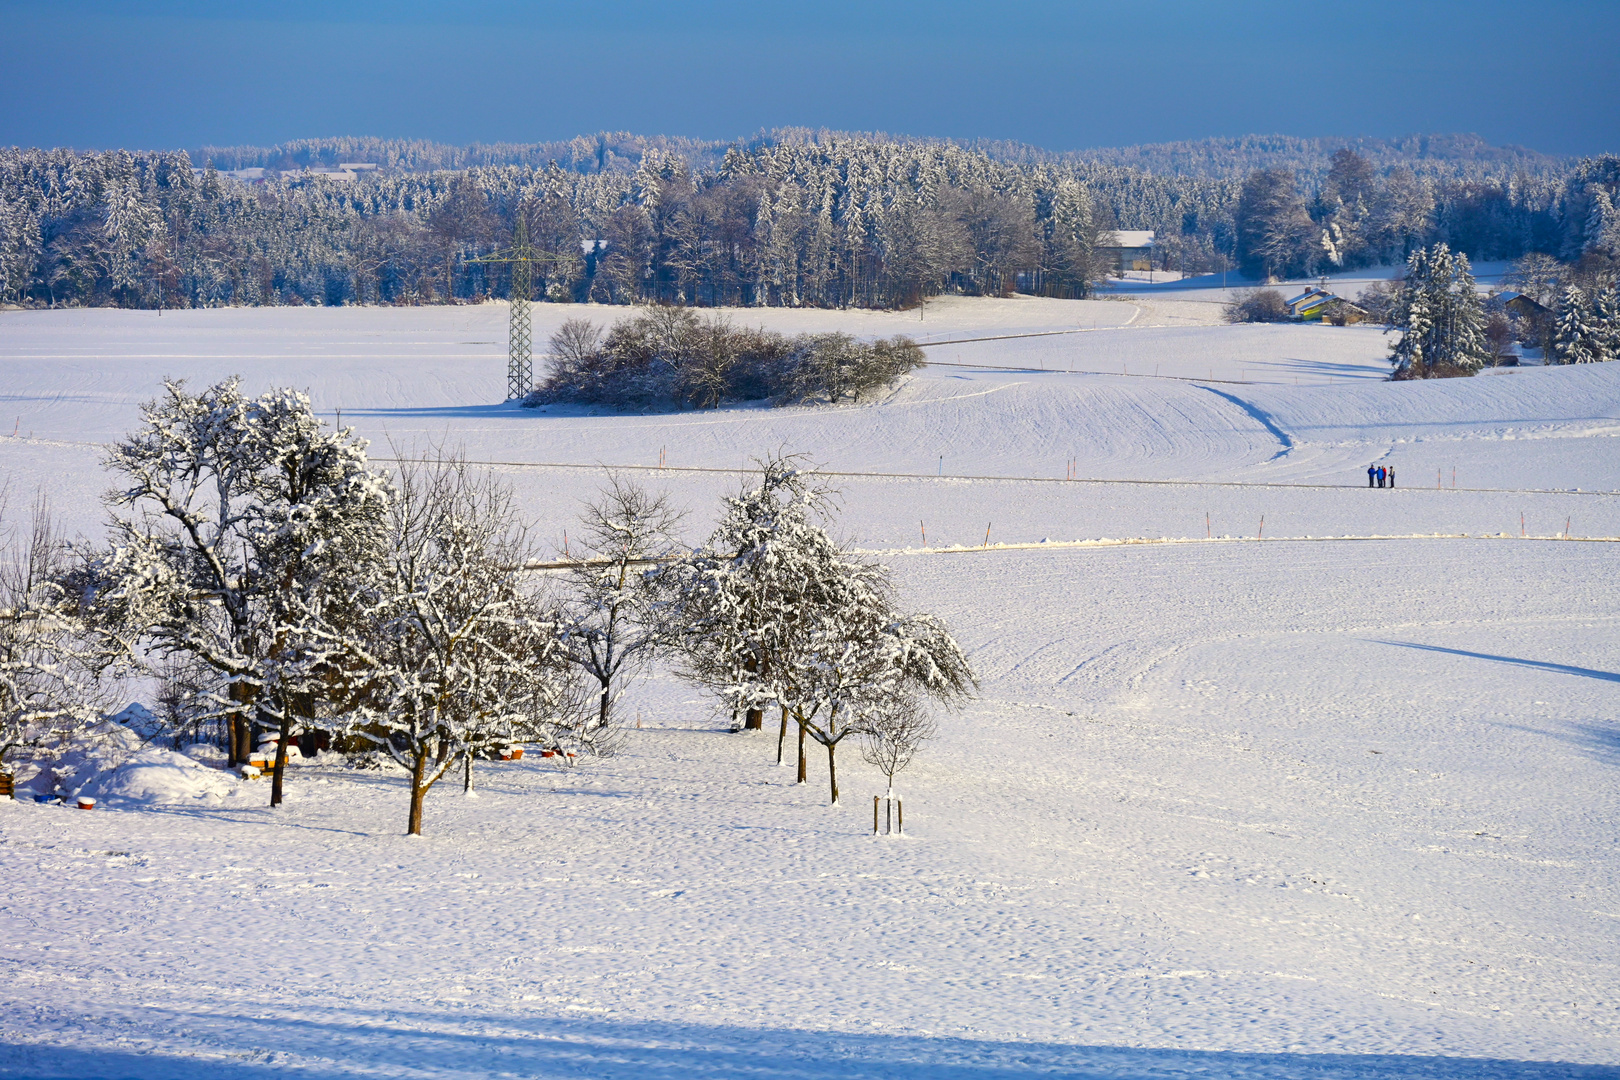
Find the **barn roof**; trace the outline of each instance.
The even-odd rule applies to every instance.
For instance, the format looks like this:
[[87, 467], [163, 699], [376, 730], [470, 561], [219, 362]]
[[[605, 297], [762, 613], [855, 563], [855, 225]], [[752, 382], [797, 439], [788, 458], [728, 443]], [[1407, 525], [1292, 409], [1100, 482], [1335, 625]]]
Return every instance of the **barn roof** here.
[[1155, 232], [1151, 230], [1113, 230], [1103, 232], [1099, 238], [1099, 246], [1106, 247], [1133, 248], [1148, 248], [1154, 246]]

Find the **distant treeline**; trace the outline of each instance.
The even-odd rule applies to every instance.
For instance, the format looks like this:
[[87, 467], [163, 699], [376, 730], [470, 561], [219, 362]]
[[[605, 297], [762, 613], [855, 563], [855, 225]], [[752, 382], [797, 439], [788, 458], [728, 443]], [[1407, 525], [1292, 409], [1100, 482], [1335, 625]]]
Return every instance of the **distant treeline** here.
[[[1158, 234], [1157, 265], [1195, 272], [1238, 266], [1257, 274], [1309, 273], [1400, 261], [1421, 245], [1443, 242], [1479, 261], [1543, 253], [1567, 260], [1620, 251], [1620, 157], [1567, 162], [1452, 137], [1410, 147], [1365, 141], [1329, 154], [1319, 141], [1274, 139], [1135, 148], [1135, 159], [1164, 173], [1125, 163], [1126, 150], [1060, 157], [1012, 144], [974, 145], [786, 130], [733, 145], [605, 134], [556, 144], [459, 148], [365, 139], [320, 140], [271, 148], [212, 149], [202, 170], [188, 154], [0, 149], [0, 300], [31, 305], [207, 306], [233, 304], [439, 303], [507, 296], [510, 278], [504, 266], [467, 261], [509, 245], [520, 214], [536, 247], [550, 255], [535, 277], [539, 300], [636, 303], [897, 307], [940, 293], [1086, 296], [1112, 266], [1102, 236], [1108, 228], [1151, 229]], [[356, 161], [382, 166], [348, 181], [292, 169]], [[217, 173], [223, 167], [271, 169], [263, 182], [247, 183]], [[1221, 171], [1223, 159], [1264, 166]]]

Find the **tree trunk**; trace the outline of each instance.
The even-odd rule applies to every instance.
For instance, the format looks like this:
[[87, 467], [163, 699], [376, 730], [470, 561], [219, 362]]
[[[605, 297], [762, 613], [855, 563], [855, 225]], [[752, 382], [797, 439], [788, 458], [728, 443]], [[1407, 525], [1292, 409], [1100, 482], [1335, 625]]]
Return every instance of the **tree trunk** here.
[[837, 783], [835, 754], [836, 750], [836, 743], [826, 743], [829, 767], [829, 775], [832, 804], [836, 805], [839, 799], [839, 792]]
[[240, 681], [231, 683], [228, 693], [229, 699], [236, 708], [231, 711], [227, 720], [227, 728], [229, 748], [228, 766], [232, 768], [247, 762], [251, 748], [248, 744], [248, 734], [242, 706], [246, 706], [251, 700], [249, 687]]
[[273, 772], [270, 806], [274, 807], [279, 806], [283, 799], [283, 781], [287, 757], [287, 747], [292, 726], [291, 707], [288, 701], [282, 700], [282, 713]]
[[781, 706], [781, 720], [777, 751], [777, 761], [776, 763], [779, 767], [783, 762], [783, 754], [788, 723], [788, 711], [786, 706]]
[[610, 704], [610, 684], [604, 681], [599, 704], [599, 727], [603, 729], [607, 728], [609, 722]]
[[[763, 730], [763, 710], [756, 708], [748, 708], [745, 713], [744, 730]], [[750, 657], [744, 665], [744, 670], [752, 674], [758, 672], [759, 666], [756, 658]]]
[[798, 748], [797, 783], [803, 784], [807, 782], [806, 728], [804, 723], [800, 721], [798, 731]]
[[464, 794], [471, 794], [473, 790], [473, 753], [470, 745], [464, 752]]
[[412, 774], [410, 806], [408, 824], [408, 835], [421, 835], [422, 829], [423, 805], [427, 788], [425, 782], [429, 755], [425, 745], [419, 747], [415, 754]]
[[232, 713], [226, 717], [226, 731], [228, 754], [228, 767], [234, 769], [242, 762], [239, 756], [239, 741], [238, 718]]

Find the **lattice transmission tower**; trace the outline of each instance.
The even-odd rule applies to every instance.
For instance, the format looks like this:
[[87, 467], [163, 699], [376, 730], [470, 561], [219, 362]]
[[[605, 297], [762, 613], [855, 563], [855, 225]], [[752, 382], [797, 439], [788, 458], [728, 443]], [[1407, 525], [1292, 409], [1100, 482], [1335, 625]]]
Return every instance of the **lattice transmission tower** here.
[[507, 400], [525, 397], [532, 388], [533, 378], [531, 305], [535, 264], [561, 261], [555, 254], [536, 251], [529, 241], [525, 214], [520, 210], [518, 214], [512, 244], [508, 249], [480, 257], [464, 260], [469, 264], [511, 264]]

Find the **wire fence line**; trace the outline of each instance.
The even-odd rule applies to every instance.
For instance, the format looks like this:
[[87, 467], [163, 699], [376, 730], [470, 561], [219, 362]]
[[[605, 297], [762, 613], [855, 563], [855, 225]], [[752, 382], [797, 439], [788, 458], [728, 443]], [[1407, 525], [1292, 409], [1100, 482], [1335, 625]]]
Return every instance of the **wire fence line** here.
[[[1021, 483], [1107, 486], [1111, 485], [1242, 489], [1365, 490], [1365, 485], [1355, 481], [1341, 484], [1273, 481], [1240, 481], [1085, 477], [1056, 477], [896, 472], [891, 471], [807, 469], [808, 475], [845, 479], [894, 479], [945, 482]], [[756, 466], [688, 466], [468, 459], [465, 464], [496, 468], [574, 470], [612, 472], [689, 473], [740, 476], [757, 472]], [[1456, 487], [1432, 487], [1412, 485], [1391, 490], [1407, 493], [1461, 493], [1611, 497], [1620, 496], [1620, 490], [1594, 489]], [[19, 444], [67, 446], [104, 450], [111, 444], [76, 440], [19, 439], [0, 434], [0, 446], [12, 441]], [[435, 460], [423, 457], [371, 456], [370, 461], [392, 464], [433, 464]]]
[[[807, 469], [807, 475], [837, 478], [907, 479], [932, 481], [1101, 485], [1320, 490], [1367, 490], [1366, 485], [1357, 482], [1338, 484], [1291, 482], [1038, 477], [1030, 476], [986, 475]], [[564, 469], [610, 472], [633, 472], [750, 475], [758, 471], [754, 466], [725, 467], [519, 461], [466, 459], [466, 464], [502, 468]], [[1620, 490], [1531, 488], [1424, 487], [1415, 485], [1391, 490], [1406, 493], [1437, 493], [1441, 492], [1534, 495], [1620, 496]], [[372, 461], [392, 463], [431, 464], [432, 459], [411, 457], [372, 457]]]

